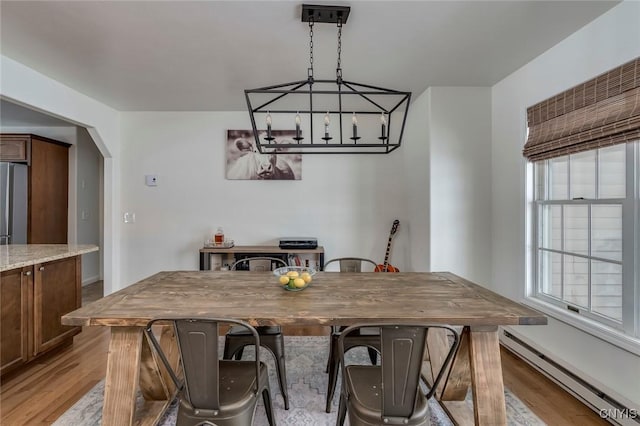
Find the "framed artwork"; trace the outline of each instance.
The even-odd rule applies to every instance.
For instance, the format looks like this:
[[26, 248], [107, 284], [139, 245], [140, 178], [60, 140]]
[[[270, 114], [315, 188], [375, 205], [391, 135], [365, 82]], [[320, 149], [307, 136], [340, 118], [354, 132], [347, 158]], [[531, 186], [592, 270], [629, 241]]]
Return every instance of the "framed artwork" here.
[[[301, 180], [302, 154], [288, 154], [284, 149], [276, 153], [264, 154], [259, 153], [256, 147], [253, 132], [249, 130], [228, 130], [226, 144], [226, 179], [233, 180]], [[295, 135], [295, 130], [278, 131], [274, 130], [271, 135], [275, 138], [274, 143], [292, 143]]]

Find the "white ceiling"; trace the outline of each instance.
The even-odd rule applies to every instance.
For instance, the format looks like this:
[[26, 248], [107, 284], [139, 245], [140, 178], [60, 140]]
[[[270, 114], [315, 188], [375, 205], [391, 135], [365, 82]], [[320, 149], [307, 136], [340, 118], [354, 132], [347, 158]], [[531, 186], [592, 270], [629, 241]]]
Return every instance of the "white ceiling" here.
[[[306, 79], [308, 63], [308, 25], [300, 21], [301, 1], [87, 1], [13, 2], [1, 1], [1, 53], [119, 110], [242, 110], [246, 108], [243, 89]], [[618, 1], [350, 1], [351, 14], [343, 29], [342, 58], [344, 79], [420, 94], [429, 86], [491, 86], [618, 3]], [[315, 78], [333, 78], [335, 74], [336, 50], [336, 27], [332, 24], [316, 24], [314, 31]]]

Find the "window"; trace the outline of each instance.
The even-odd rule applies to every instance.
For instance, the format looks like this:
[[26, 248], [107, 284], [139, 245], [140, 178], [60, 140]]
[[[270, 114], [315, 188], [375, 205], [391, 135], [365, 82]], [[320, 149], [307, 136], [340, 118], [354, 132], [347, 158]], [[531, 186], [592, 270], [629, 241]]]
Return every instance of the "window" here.
[[535, 189], [528, 193], [533, 207], [529, 216], [532, 232], [529, 246], [532, 250], [530, 276], [527, 288], [528, 302], [550, 315], [639, 355], [640, 347], [640, 56], [527, 108], [528, 133], [522, 154], [532, 163], [532, 179], [527, 182]]
[[566, 310], [569, 315], [577, 315], [618, 330], [629, 336], [638, 337], [638, 304], [637, 293], [640, 289], [636, 275], [637, 262], [640, 258], [638, 212], [638, 175], [640, 171], [640, 142], [620, 144], [534, 162], [534, 197], [532, 217], [534, 226], [533, 245], [533, 297]]

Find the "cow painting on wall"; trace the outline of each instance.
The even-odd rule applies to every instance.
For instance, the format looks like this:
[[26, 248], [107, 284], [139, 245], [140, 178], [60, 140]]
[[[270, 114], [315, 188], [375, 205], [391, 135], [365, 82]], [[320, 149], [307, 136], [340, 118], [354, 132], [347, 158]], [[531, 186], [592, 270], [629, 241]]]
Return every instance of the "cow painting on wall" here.
[[[251, 130], [228, 130], [226, 145], [226, 178], [232, 180], [300, 180], [302, 158], [301, 154], [287, 154], [285, 150], [270, 154], [260, 154], [256, 148], [253, 134]], [[276, 138], [272, 143], [293, 143], [294, 131], [272, 131], [272, 136]]]

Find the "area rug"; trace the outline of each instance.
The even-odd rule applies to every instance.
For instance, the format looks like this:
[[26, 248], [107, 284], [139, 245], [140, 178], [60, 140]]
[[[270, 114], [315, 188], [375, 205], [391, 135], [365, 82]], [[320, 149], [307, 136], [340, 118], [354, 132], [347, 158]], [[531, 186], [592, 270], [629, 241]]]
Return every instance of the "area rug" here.
[[[290, 409], [284, 411], [284, 405], [277, 381], [273, 359], [266, 350], [260, 353], [264, 362], [268, 365], [271, 390], [277, 425], [300, 426], [304, 425], [315, 426], [335, 425], [340, 383], [339, 381], [331, 413], [324, 412], [327, 382], [325, 369], [328, 352], [328, 337], [293, 337], [285, 336], [286, 362]], [[104, 384], [102, 380], [55, 422], [55, 426], [100, 426]], [[509, 391], [505, 389], [508, 425], [535, 426], [545, 424], [534, 414], [516, 397]], [[430, 402], [432, 425], [446, 426], [453, 425], [438, 403], [432, 398]], [[348, 353], [348, 362], [366, 363], [369, 359], [366, 350], [357, 347]], [[175, 425], [177, 406], [175, 401], [158, 424], [162, 426]], [[254, 425], [268, 425], [261, 399], [255, 414]], [[252, 359], [254, 352], [248, 347], [242, 359]], [[466, 399], [471, 404], [470, 396]]]

